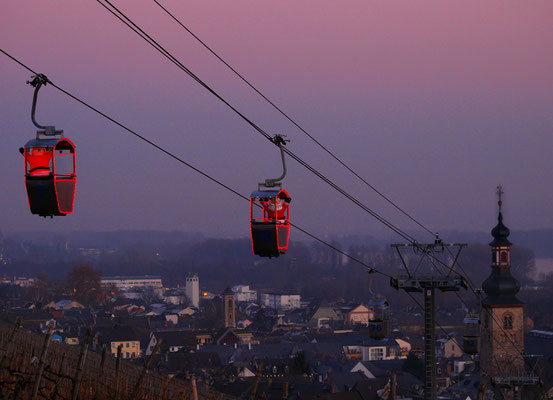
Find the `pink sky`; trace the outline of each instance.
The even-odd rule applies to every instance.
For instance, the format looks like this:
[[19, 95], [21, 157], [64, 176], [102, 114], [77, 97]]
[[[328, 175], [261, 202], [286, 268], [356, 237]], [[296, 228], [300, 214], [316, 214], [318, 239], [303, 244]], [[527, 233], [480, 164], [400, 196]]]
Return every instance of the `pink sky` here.
[[[495, 222], [494, 187], [501, 182], [505, 187], [509, 226], [516, 229], [549, 228], [553, 226], [552, 108], [553, 104], [553, 3], [549, 1], [438, 1], [348, 2], [326, 1], [232, 2], [163, 0], [163, 4], [275, 102], [382, 191], [434, 229], [486, 230]], [[51, 78], [55, 82], [171, 149], [187, 160], [247, 194], [257, 182], [278, 172], [278, 154], [240, 120], [179, 70], [167, 62], [95, 2], [7, 0], [0, 18], [0, 47]], [[32, 90], [24, 84], [29, 74], [2, 55], [0, 119], [5, 142], [0, 160], [4, 185], [13, 189], [1, 193], [0, 229], [178, 229], [247, 234], [247, 205], [126, 135], [118, 129], [50, 88], [41, 91], [38, 121], [57, 123], [78, 146], [79, 180], [75, 215], [56, 221], [43, 221], [26, 210], [22, 165], [17, 149], [34, 134], [29, 115]], [[351, 177], [241, 83], [149, 0], [128, 0], [115, 3], [190, 68], [269, 132], [287, 133], [292, 140], [291, 149], [406, 230], [416, 228]], [[295, 221], [320, 232], [383, 232], [378, 225], [294, 163], [286, 181], [293, 198]]]

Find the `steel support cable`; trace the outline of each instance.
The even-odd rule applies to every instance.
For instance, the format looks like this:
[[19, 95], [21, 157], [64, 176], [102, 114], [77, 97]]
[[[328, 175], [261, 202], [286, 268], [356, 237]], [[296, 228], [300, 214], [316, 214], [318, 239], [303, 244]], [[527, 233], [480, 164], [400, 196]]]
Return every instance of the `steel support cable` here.
[[405, 211], [384, 194], [366, 180], [333, 153], [298, 123], [259, 90], [241, 74], [213, 50], [186, 26], [166, 8], [156, 0], [153, 0], [160, 8], [193, 37], [206, 49], [229, 69], [247, 85], [297, 128], [307, 136], [322, 149], [362, 182], [399, 211], [420, 227], [432, 235], [436, 234]]
[[[526, 365], [526, 361], [524, 357], [526, 355], [525, 350], [520, 348], [518, 344], [514, 342], [510, 335], [498, 320], [494, 314], [490, 309], [484, 308], [493, 321], [502, 332], [505, 338], [507, 338], [516, 352], [523, 357], [524, 364]], [[468, 286], [479, 302], [479, 305], [481, 299], [479, 294], [477, 292], [474, 285], [466, 272], [459, 262], [457, 260], [457, 264], [462, 271], [464, 275], [458, 274], [461, 277], [467, 282]], [[500, 341], [492, 334], [492, 339], [504, 350], [506, 354], [509, 354], [509, 349], [507, 349], [504, 343]], [[455, 292], [456, 297], [460, 300], [467, 309], [469, 309], [468, 305], [458, 292]], [[448, 247], [447, 249], [449, 254], [452, 258], [453, 255]], [[431, 261], [433, 265], [437, 268], [437, 266]], [[451, 338], [450, 334], [447, 336]], [[481, 305], [479, 309], [482, 309]], [[461, 345], [460, 348], [464, 348]]]
[[[96, 1], [105, 8], [134, 32], [168, 59], [180, 68], [218, 99], [226, 105], [257, 131], [274, 144], [272, 137], [233, 106], [216, 92], [185, 66], [175, 57], [122, 12], [108, 0], [103, 0], [113, 8], [113, 11], [99, 0]], [[316, 175], [328, 184], [386, 226], [400, 236], [411, 243], [416, 244], [415, 238], [394, 225], [366, 206], [358, 200], [308, 164], [290, 150], [285, 147], [285, 152], [310, 171]], [[119, 15], [115, 14], [114, 9]]]
[[[423, 255], [429, 258], [429, 260], [436, 270], [442, 273], [438, 268], [437, 264], [441, 264], [449, 269], [450, 273], [454, 273], [463, 278], [472, 292], [479, 301], [480, 297], [475, 288], [475, 286], [458, 260], [456, 264], [457, 264], [463, 273], [463, 274], [453, 270], [454, 264], [450, 267], [432, 253], [423, 249]], [[525, 351], [518, 346], [494, 315], [492, 311], [486, 308], [488, 314], [507, 339], [509, 340], [515, 350], [523, 357], [525, 356]], [[505, 345], [494, 336], [492, 334], [492, 338], [508, 355], [509, 351]], [[464, 348], [451, 336], [436, 322], [436, 324], [449, 338], [453, 339], [458, 346], [462, 349]], [[460, 301], [469, 309], [468, 305], [456, 291], [455, 294]], [[409, 293], [408, 293], [415, 303], [424, 311], [423, 306]], [[450, 249], [446, 247], [450, 257], [455, 258]], [[527, 361], [523, 359], [525, 365]], [[490, 376], [487, 372], [482, 370]]]
[[[116, 7], [108, 0], [103, 0], [110, 5], [117, 13], [112, 10], [99, 0], [96, 1], [144, 40], [169, 60], [181, 69], [212, 94], [226, 105], [246, 122], [266, 138], [274, 144], [272, 137], [260, 127], [254, 123], [217, 93], [184, 65], [175, 57]], [[285, 152], [303, 166], [321, 179], [355, 204], [375, 218], [397, 234], [415, 246], [419, 246], [416, 240], [411, 236], [389, 222], [366, 206], [337, 185], [300, 158], [287, 148], [283, 148]], [[453, 267], [449, 267], [435, 256], [429, 255], [452, 271]], [[456, 272], [460, 277], [460, 274]]]
[[[245, 196], [206, 173], [197, 168], [140, 134], [91, 105], [57, 85], [48, 79], [49, 84], [61, 92], [84, 106], [100, 115], [121, 128], [160, 151], [193, 170], [220, 186], [228, 190], [243, 199], [249, 201], [249, 198]], [[370, 266], [362, 261], [341, 250], [313, 234], [298, 226], [291, 223], [291, 226], [321, 243], [363, 266], [368, 269], [387, 277], [391, 279], [390, 275]], [[5, 51], [0, 48], [0, 52], [25, 69], [35, 75], [39, 74], [38, 73]], [[418, 306], [424, 310], [422, 306], [410, 293], [409, 295]], [[443, 330], [445, 334], [449, 336], [441, 326], [436, 324]]]
[[[506, 338], [508, 338], [514, 349], [521, 355], [525, 355], [524, 349], [521, 350], [519, 346], [514, 342], [509, 334], [498, 320], [494, 314], [490, 309], [484, 308], [493, 321], [502, 332]], [[481, 301], [480, 296], [477, 292], [475, 286], [464, 269], [458, 261], [457, 264], [462, 271], [465, 276], [461, 275], [467, 282], [468, 286], [477, 299], [477, 300]], [[469, 307], [462, 297], [457, 293], [455, 293], [459, 300], [469, 309]], [[506, 349], [501, 342], [499, 342], [505, 351]], [[482, 309], [481, 305], [479, 309]]]
[[[395, 203], [360, 176], [310, 134], [279, 107], [262, 93], [241, 74], [213, 50], [186, 26], [166, 8], [156, 0], [153, 0], [158, 6], [178, 24], [192, 36], [213, 55], [253, 90], [295, 126], [349, 171], [402, 213], [426, 231], [433, 235], [434, 233], [399, 207]], [[467, 280], [469, 279], [465, 271], [463, 271], [464, 276], [457, 272], [453, 271], [453, 267], [449, 267], [449, 271], [457, 273], [461, 277]], [[297, 162], [302, 163], [303, 162], [287, 149], [285, 149], [288, 155], [294, 158]], [[472, 283], [468, 282], [472, 292], [477, 295], [473, 287]], [[373, 215], [371, 210], [367, 211], [374, 217], [380, 220], [378, 215]], [[442, 261], [434, 257], [435, 260], [447, 267]], [[308, 165], [303, 165], [307, 168], [310, 169]], [[447, 251], [451, 253], [449, 247]], [[320, 179], [324, 179], [321, 175]], [[314, 170], [312, 172], [317, 174]], [[458, 263], [459, 267], [461, 268], [460, 264]], [[336, 189], [340, 191], [337, 187]]]
[[[520, 350], [517, 345], [510, 337], [508, 333], [490, 310], [488, 310], [488, 313], [496, 324], [506, 336], [510, 341], [514, 348], [522, 355], [524, 354], [524, 350]], [[464, 277], [467, 282], [468, 286], [479, 302], [481, 300], [480, 296], [477, 292], [475, 286], [472, 281], [468, 276], [468, 275], [460, 263], [458, 262], [457, 264], [462, 271], [464, 275]], [[461, 302], [466, 306], [468, 310], [469, 307], [463, 299], [456, 293]]]
[[[464, 346], [461, 345], [454, 336], [452, 336], [447, 332], [443, 326], [436, 321], [435, 320], [436, 327], [438, 327], [443, 333], [446, 337], [454, 341], [454, 342], [459, 348], [463, 350], [463, 354], [464, 352]], [[408, 294], [411, 299], [415, 302], [424, 313], [424, 308], [422, 304], [410, 293], [408, 292], [404, 292]], [[483, 369], [481, 365], [480, 364], [480, 369], [486, 374], [491, 377], [491, 374], [487, 371]], [[500, 343], [499, 340], [498, 343]]]
[[[438, 264], [443, 264], [447, 269], [447, 265], [438, 258], [425, 250], [424, 255], [428, 257], [430, 262], [438, 272], [443, 273], [439, 269], [437, 264], [433, 261], [439, 261]], [[520, 352], [520, 355], [524, 356], [524, 351], [520, 351], [504, 329], [497, 321], [492, 314], [492, 318], [495, 321], [497, 325], [504, 333], [508, 337], [516, 351]], [[464, 346], [460, 345], [457, 340], [448, 333], [445, 330], [439, 323], [435, 321], [435, 323], [447, 337], [451, 339], [464, 351]], [[502, 342], [498, 340], [495, 336], [492, 336], [492, 340], [493, 340], [508, 354], [508, 350]], [[414, 302], [425, 312], [423, 307], [411, 294], [407, 292]], [[456, 291], [455, 293], [458, 298], [465, 306], [465, 307], [469, 308], [465, 301], [461, 297]], [[470, 285], [471, 290], [477, 297], [479, 299], [478, 295], [473, 287], [471, 282], [468, 282]], [[453, 259], [454, 257], [449, 248], [447, 248], [449, 254]], [[491, 375], [480, 366], [481, 370], [489, 376]], [[466, 280], [463, 276], [455, 271], [459, 276]], [[453, 267], [453, 266], [449, 268], [451, 272]], [[463, 270], [464, 274], [467, 275], [465, 271]]]
[[[480, 301], [480, 297], [476, 291], [475, 286], [470, 279], [458, 260], [456, 264], [457, 264], [463, 273], [462, 274], [457, 271], [453, 271], [454, 265], [450, 267], [434, 255], [428, 252], [423, 253], [428, 257], [430, 261], [434, 266], [437, 270], [437, 267], [432, 260], [436, 261], [444, 266], [449, 269], [449, 273], [454, 273], [463, 279], [464, 279], [471, 291], [475, 296]], [[519, 346], [513, 341], [509, 334], [505, 330], [501, 324], [490, 310], [487, 310], [488, 313], [492, 318], [495, 323], [509, 340], [517, 352], [521, 355], [525, 355], [524, 350], [520, 350]], [[458, 298], [468, 309], [469, 307], [467, 304], [456, 291], [455, 293]], [[446, 248], [453, 259], [454, 257], [449, 248], [447, 246]], [[505, 346], [500, 342], [498, 342], [504, 350], [506, 350]]]
[[[82, 105], [95, 112], [126, 131], [160, 151], [205, 177], [223, 188], [228, 190], [244, 200], [250, 201], [249, 197], [243, 195], [234, 189], [199, 169], [142, 135], [106, 114], [97, 108], [91, 105], [57, 85], [48, 78], [48, 83], [53, 87]], [[301, 227], [290, 222], [291, 226], [321, 243], [333, 250], [338, 252], [353, 261], [373, 271], [389, 278], [392, 276], [371, 266], [361, 260], [343, 251]], [[2, 49], [0, 47], [0, 52], [33, 74], [38, 75], [35, 71]]]
[[[463, 275], [459, 274], [459, 276], [463, 278], [467, 283], [471, 290], [477, 297], [478, 299], [478, 295], [475, 290], [471, 285], [471, 284]], [[456, 296], [463, 304], [469, 310], [469, 306], [459, 294], [458, 292], [454, 292]], [[430, 257], [430, 262], [439, 273], [443, 273], [442, 272]], [[503, 343], [499, 341], [494, 337], [493, 338], [507, 353], [507, 349]], [[507, 333], [500, 324], [496, 322], [497, 324], [504, 333], [507, 334]], [[451, 249], [447, 248], [448, 252], [449, 253], [452, 258], [454, 256], [453, 255], [450, 250]], [[511, 342], [517, 351], [519, 351], [516, 345], [511, 341]], [[426, 253], [427, 257], [430, 254]], [[463, 271], [465, 274], [466, 276], [466, 272]], [[462, 346], [459, 347], [463, 348]], [[448, 337], [450, 337], [449, 334]], [[493, 319], [493, 314], [492, 317]], [[524, 353], [519, 353], [522, 354]]]

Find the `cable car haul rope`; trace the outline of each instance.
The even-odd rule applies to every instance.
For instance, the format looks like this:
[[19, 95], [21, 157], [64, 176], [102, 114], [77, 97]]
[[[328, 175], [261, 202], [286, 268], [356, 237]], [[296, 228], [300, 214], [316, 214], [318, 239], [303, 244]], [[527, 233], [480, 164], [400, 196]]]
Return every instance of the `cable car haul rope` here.
[[[44, 216], [65, 215], [72, 212], [74, 195], [76, 184], [75, 161], [75, 147], [69, 139], [63, 138], [63, 131], [56, 131], [53, 126], [54, 136], [46, 138], [52, 130], [37, 124], [34, 118], [37, 94], [40, 86], [48, 83], [63, 93], [164, 153], [240, 197], [250, 201], [250, 221], [253, 253], [261, 256], [272, 257], [284, 254], [288, 248], [289, 227], [292, 226], [328, 247], [363, 266], [369, 270], [391, 278], [391, 276], [368, 265], [364, 262], [339, 249], [302, 228], [290, 222], [289, 213], [290, 196], [280, 185], [286, 174], [284, 153], [289, 155], [347, 198], [395, 232], [417, 247], [418, 244], [414, 238], [398, 228], [370, 209], [289, 150], [283, 147], [285, 140], [279, 135], [272, 137], [242, 114], [203, 82], [151, 38], [147, 39], [117, 15], [116, 16], [165, 56], [238, 114], [249, 124], [280, 148], [283, 165], [283, 175], [276, 179], [267, 179], [249, 198], [207, 174], [133, 130], [51, 82], [43, 75], [37, 73], [0, 48], [2, 53], [35, 75], [34, 84], [35, 90], [32, 113], [32, 118], [34, 125], [45, 131], [39, 131], [36, 139], [30, 141], [20, 150], [26, 158], [26, 183], [42, 178], [50, 184], [49, 190], [56, 194], [55, 201], [51, 199], [48, 206], [43, 205], [46, 191], [41, 188], [38, 197], [42, 209], [35, 208], [33, 212], [36, 195], [31, 196], [28, 188], [29, 203], [33, 213]], [[57, 169], [55, 150], [62, 151], [58, 154], [67, 157], [69, 168], [62, 171]], [[270, 233], [260, 233], [256, 240], [266, 239], [265, 246], [256, 245], [253, 233], [263, 231], [257, 227], [271, 225]], [[383, 303], [383, 319], [387, 321], [387, 311], [388, 305]], [[31, 154], [34, 148], [42, 148], [44, 153]], [[72, 187], [64, 191], [63, 184], [69, 180]], [[46, 144], [46, 140], [56, 140], [56, 133], [58, 142]], [[256, 217], [255, 213], [262, 209], [262, 217]], [[27, 170], [27, 159], [28, 155], [31, 161]], [[421, 309], [422, 305], [410, 296]], [[261, 192], [262, 196], [255, 196], [255, 192]], [[388, 326], [382, 326], [383, 330], [387, 332]], [[46, 152], [52, 152], [51, 158]], [[58, 197], [60, 192], [66, 195]], [[42, 170], [43, 174], [35, 173]], [[39, 133], [44, 136], [39, 138]], [[72, 196], [66, 196], [71, 192]], [[436, 324], [445, 332], [441, 326]], [[66, 200], [71, 197], [71, 201]]]

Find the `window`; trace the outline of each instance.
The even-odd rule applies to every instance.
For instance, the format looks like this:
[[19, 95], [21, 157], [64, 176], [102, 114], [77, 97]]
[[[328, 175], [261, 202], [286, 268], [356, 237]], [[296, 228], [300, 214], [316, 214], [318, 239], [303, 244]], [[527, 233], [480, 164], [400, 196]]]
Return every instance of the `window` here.
[[75, 170], [74, 165], [74, 155], [70, 149], [59, 149], [56, 146], [55, 155], [55, 164], [56, 174], [61, 175], [67, 175], [74, 174]]
[[370, 351], [370, 360], [381, 360], [385, 357], [383, 357], [383, 352], [384, 354], [383, 348], [371, 348]]
[[129, 348], [127, 347], [129, 347], [129, 343], [127, 342], [126, 341], [125, 347]]
[[508, 261], [508, 256], [507, 251], [501, 251], [500, 256], [500, 263], [503, 264], [507, 263]]
[[508, 312], [509, 313], [505, 313], [503, 317], [503, 323], [504, 321], [503, 328], [506, 329], [512, 329], [513, 327], [513, 316], [512, 314]]

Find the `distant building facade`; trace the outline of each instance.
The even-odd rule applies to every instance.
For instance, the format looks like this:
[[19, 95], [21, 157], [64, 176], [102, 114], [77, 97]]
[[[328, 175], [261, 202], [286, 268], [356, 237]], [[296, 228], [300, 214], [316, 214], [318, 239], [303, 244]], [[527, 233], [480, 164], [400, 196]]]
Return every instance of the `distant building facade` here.
[[236, 328], [235, 315], [235, 295], [233, 291], [228, 288], [223, 292], [224, 312], [224, 324], [225, 328]]
[[119, 289], [125, 290], [135, 288], [144, 288], [148, 287], [155, 288], [162, 288], [162, 280], [160, 276], [147, 276], [106, 276], [101, 279], [101, 287], [116, 287]]
[[307, 325], [310, 328], [318, 328], [328, 327], [331, 321], [337, 321], [342, 320], [332, 307], [330, 307], [326, 302], [322, 302], [313, 312], [309, 317]]
[[447, 358], [445, 359], [453, 358], [457, 358], [463, 356], [463, 350], [458, 343], [462, 343], [462, 340], [452, 337], [447, 338], [443, 338], [436, 341], [436, 356], [439, 358]]
[[277, 310], [282, 311], [287, 311], [296, 309], [300, 308], [301, 300], [301, 295], [291, 294], [264, 293], [259, 296], [259, 301], [261, 305]]
[[188, 276], [187, 275], [186, 280], [185, 293], [191, 303], [191, 305], [197, 308], [199, 307], [199, 295], [200, 297], [199, 288], [199, 279], [197, 274], [192, 274]]
[[346, 317], [348, 323], [352, 325], [361, 324], [367, 326], [369, 325], [369, 320], [373, 318], [370, 317], [374, 317], [374, 312], [365, 305], [361, 304], [347, 313]]
[[232, 290], [235, 294], [235, 301], [239, 303], [244, 302], [253, 302], [257, 301], [257, 291], [255, 290], [250, 289], [249, 285], [238, 285], [233, 287], [232, 286]]

